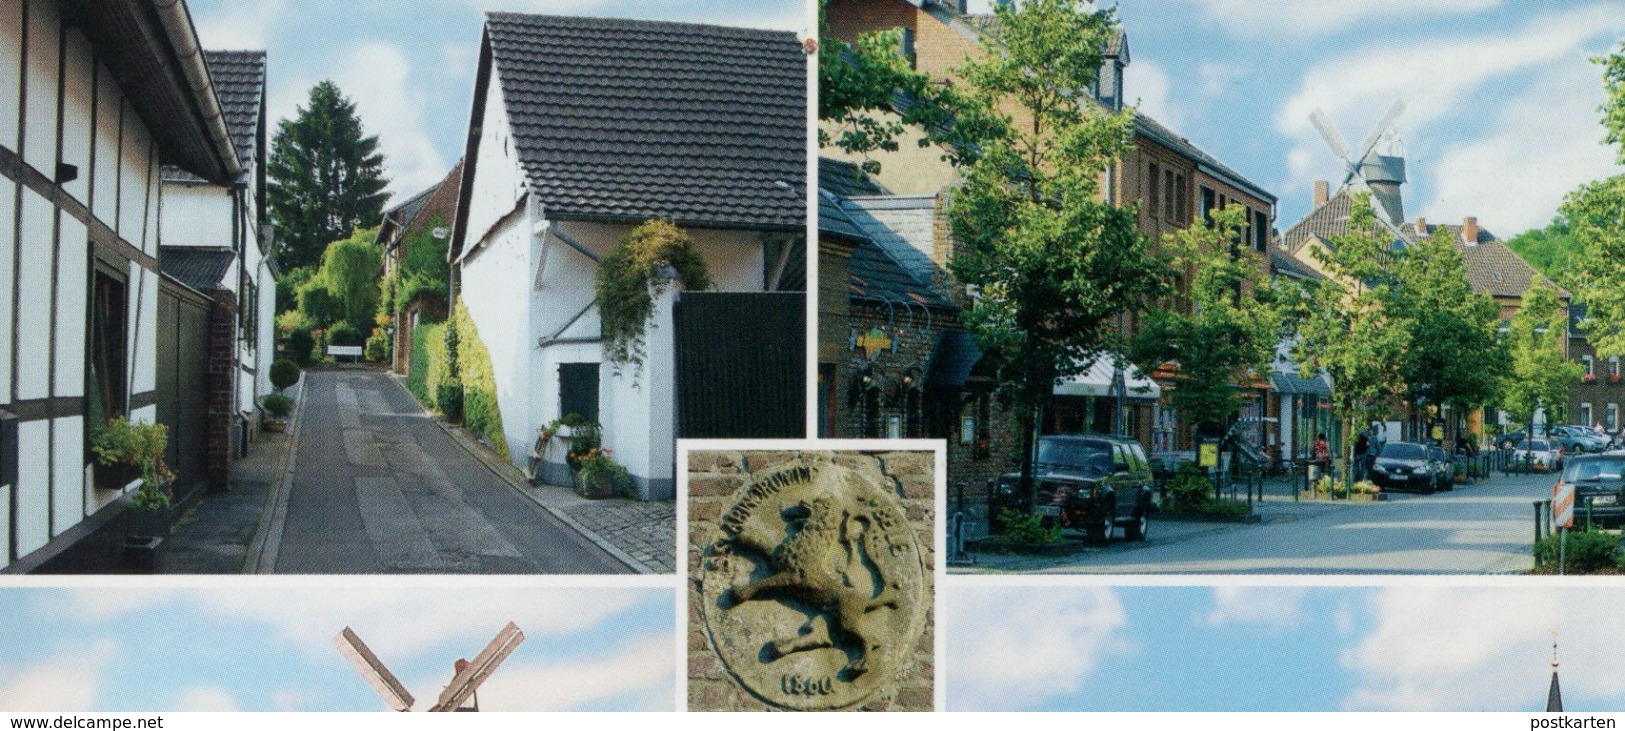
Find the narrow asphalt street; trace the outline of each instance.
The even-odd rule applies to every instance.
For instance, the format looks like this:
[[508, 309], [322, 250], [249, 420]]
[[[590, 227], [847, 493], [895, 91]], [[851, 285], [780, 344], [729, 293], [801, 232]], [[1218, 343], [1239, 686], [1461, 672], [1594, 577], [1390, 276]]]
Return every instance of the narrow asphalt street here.
[[315, 370], [307, 371], [284, 506], [271, 521], [268, 540], [274, 574], [358, 573], [469, 573], [496, 574], [629, 573], [629, 568], [504, 482], [442, 430], [399, 385], [391, 382], [386, 374], [369, 370]]
[[1526, 571], [1531, 568], [1535, 501], [1551, 497], [1553, 474], [1502, 476], [1434, 495], [1390, 494], [1387, 501], [1371, 503], [1297, 502], [1273, 495], [1258, 507], [1261, 524], [1226, 524], [1153, 519], [1147, 542], [1129, 542], [1119, 537], [1107, 548], [1091, 548], [1072, 556], [1045, 558], [974, 553], [977, 564], [954, 572], [1108, 573], [1113, 574], [1225, 573], [1236, 574], [1494, 574]]

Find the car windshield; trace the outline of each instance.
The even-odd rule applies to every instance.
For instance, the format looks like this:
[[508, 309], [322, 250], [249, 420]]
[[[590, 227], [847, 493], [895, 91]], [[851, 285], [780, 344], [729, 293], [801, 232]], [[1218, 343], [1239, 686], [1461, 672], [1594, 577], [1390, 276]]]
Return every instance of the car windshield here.
[[1382, 458], [1405, 460], [1421, 460], [1425, 458], [1424, 448], [1420, 445], [1405, 443], [1391, 443], [1385, 446], [1378, 456]]
[[1109, 443], [1097, 441], [1051, 440], [1040, 440], [1036, 460], [1040, 464], [1076, 469], [1090, 476], [1103, 476], [1111, 474], [1112, 462], [1111, 448]]
[[1625, 471], [1625, 457], [1619, 458], [1602, 458], [1571, 461], [1565, 470], [1562, 480], [1570, 483], [1581, 482], [1596, 482], [1608, 480], [1620, 480]]

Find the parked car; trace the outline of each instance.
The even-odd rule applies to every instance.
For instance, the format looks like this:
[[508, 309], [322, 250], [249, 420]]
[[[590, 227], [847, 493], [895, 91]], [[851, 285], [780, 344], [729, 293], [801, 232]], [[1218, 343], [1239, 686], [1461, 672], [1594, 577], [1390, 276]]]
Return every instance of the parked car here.
[[1625, 525], [1625, 454], [1575, 456], [1567, 462], [1558, 484], [1571, 484], [1575, 486], [1574, 512], [1577, 524], [1582, 525], [1588, 520], [1603, 527]]
[[1529, 437], [1526, 430], [1520, 429], [1503, 435], [1497, 438], [1496, 444], [1501, 450], [1510, 449], [1516, 444]]
[[1087, 435], [1049, 435], [1038, 438], [1034, 460], [1034, 479], [1036, 483], [1036, 504], [1029, 506], [1029, 496], [1019, 489], [1020, 473], [1007, 473], [989, 481], [989, 511], [995, 530], [1000, 529], [999, 515], [1005, 510], [1039, 513], [1046, 523], [1083, 531], [1093, 543], [1108, 544], [1117, 525], [1123, 526], [1126, 539], [1145, 540], [1148, 534], [1153, 485], [1152, 473], [1143, 447], [1130, 438]]
[[1438, 488], [1441, 474], [1447, 474], [1450, 467], [1447, 460], [1441, 462], [1444, 454], [1442, 448], [1411, 442], [1388, 442], [1379, 450], [1371, 470], [1371, 481], [1383, 490], [1407, 490], [1412, 489], [1431, 494]]
[[1561, 446], [1558, 442], [1537, 438], [1538, 439], [1520, 441], [1512, 446], [1512, 459], [1514, 464], [1520, 464], [1529, 466], [1542, 465], [1549, 469], [1555, 469], [1561, 465], [1563, 460], [1563, 451]]
[[1548, 439], [1558, 443], [1566, 454], [1578, 454], [1599, 451], [1605, 446], [1589, 428], [1560, 425], [1552, 427]]
[[1454, 464], [1450, 456], [1440, 445], [1428, 445], [1428, 462], [1434, 473], [1435, 477], [1434, 489], [1439, 490], [1453, 490], [1453, 472]]

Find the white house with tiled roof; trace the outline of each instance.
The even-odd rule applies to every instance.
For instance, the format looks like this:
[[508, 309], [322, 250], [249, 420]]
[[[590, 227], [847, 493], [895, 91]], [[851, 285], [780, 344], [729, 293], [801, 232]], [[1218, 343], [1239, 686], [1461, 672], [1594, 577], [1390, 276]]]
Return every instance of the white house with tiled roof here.
[[159, 348], [164, 339], [160, 306], [173, 283], [160, 271], [161, 206], [160, 160], [221, 186], [235, 182], [242, 168], [203, 61], [185, 3], [153, 0], [33, 0], [0, 3], [0, 99], [0, 202], [0, 567], [9, 573], [37, 570], [125, 511], [133, 485], [98, 481], [88, 444], [93, 424], [118, 415], [149, 423], [160, 418], [163, 384]]
[[[539, 427], [572, 412], [601, 422], [603, 443], [630, 472], [641, 499], [673, 497], [675, 440], [678, 436], [803, 436], [805, 353], [802, 319], [783, 328], [741, 325], [709, 338], [693, 332], [688, 313], [741, 318], [805, 307], [805, 56], [792, 33], [672, 23], [491, 13], [485, 23], [452, 249], [454, 294], [467, 309], [490, 356], [505, 439], [516, 465], [526, 466]], [[594, 286], [600, 260], [633, 228], [650, 219], [671, 220], [690, 234], [710, 273], [712, 292], [679, 294], [673, 286], [654, 302], [641, 365], [607, 363]], [[571, 481], [562, 448], [548, 448], [537, 467], [538, 479], [557, 485]], [[732, 342], [740, 351], [707, 360]], [[754, 409], [759, 398], [791, 400]], [[696, 380], [708, 362], [718, 370]], [[709, 419], [731, 413], [747, 421]]]

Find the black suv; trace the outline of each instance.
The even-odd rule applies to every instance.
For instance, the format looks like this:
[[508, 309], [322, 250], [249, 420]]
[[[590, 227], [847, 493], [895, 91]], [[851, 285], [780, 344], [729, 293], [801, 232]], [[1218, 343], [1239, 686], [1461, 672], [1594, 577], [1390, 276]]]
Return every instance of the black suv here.
[[1037, 505], [1028, 506], [1029, 496], [1019, 489], [1020, 473], [1007, 473], [989, 481], [989, 506], [994, 528], [999, 528], [1001, 511], [1036, 512], [1045, 517], [1045, 523], [1083, 531], [1094, 544], [1108, 543], [1116, 526], [1123, 525], [1126, 539], [1145, 540], [1148, 534], [1153, 482], [1150, 466], [1142, 446], [1130, 438], [1096, 435], [1051, 435], [1039, 437], [1034, 460]]
[[1625, 454], [1610, 454], [1575, 456], [1567, 460], [1559, 482], [1575, 486], [1574, 513], [1576, 525], [1583, 525], [1587, 519], [1600, 526], [1625, 525]]

